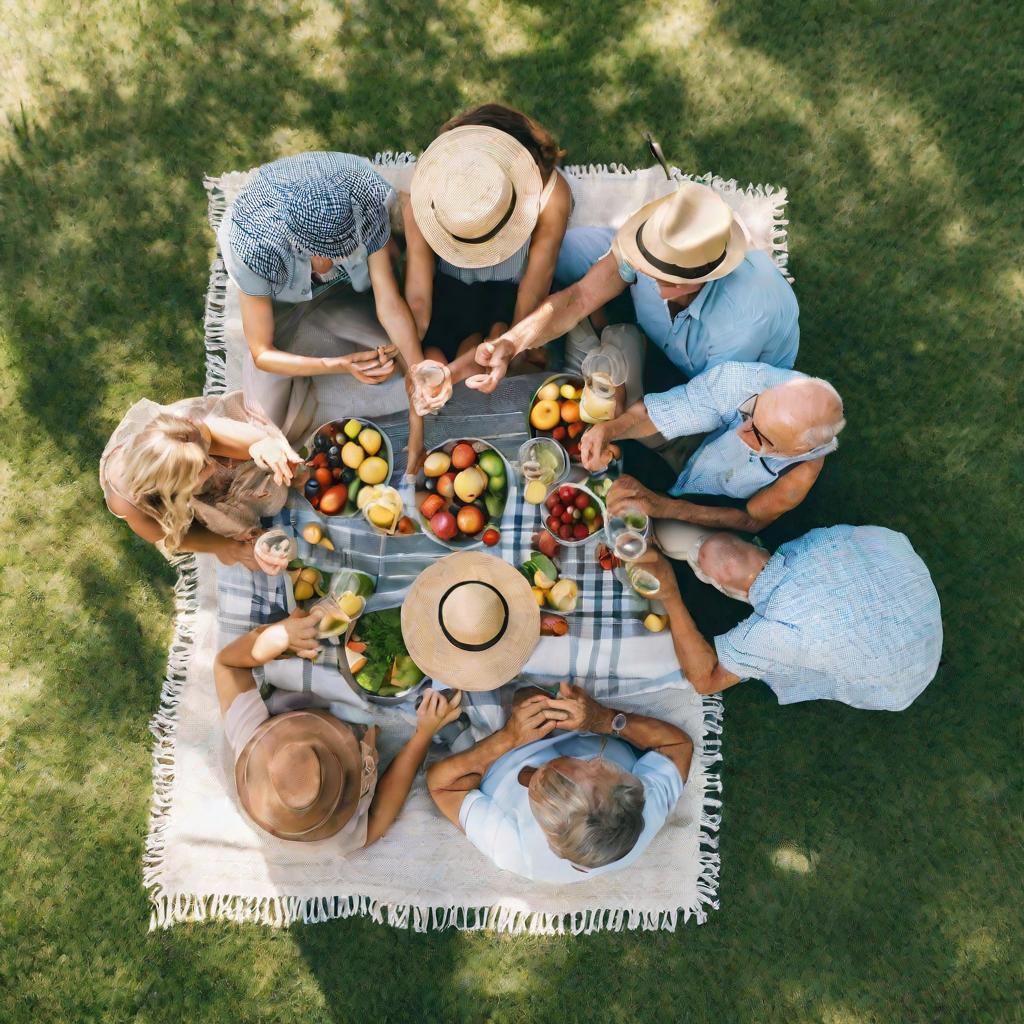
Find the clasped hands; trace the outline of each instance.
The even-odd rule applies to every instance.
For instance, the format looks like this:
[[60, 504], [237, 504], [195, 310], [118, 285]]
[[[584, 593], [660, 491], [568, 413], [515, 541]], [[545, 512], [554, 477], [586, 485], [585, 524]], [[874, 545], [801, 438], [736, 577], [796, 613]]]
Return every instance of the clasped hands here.
[[610, 712], [580, 687], [563, 681], [559, 686], [559, 697], [550, 697], [540, 693], [531, 695], [515, 704], [504, 729], [510, 736], [515, 746], [521, 746], [547, 736], [552, 730], [601, 732], [607, 730], [611, 717]]

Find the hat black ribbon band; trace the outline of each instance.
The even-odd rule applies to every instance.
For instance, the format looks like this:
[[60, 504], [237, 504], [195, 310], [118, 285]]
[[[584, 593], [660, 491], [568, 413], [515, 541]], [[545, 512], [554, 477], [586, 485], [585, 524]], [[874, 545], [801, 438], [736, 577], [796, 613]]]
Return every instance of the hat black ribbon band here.
[[[489, 649], [499, 642], [508, 627], [509, 617], [509, 607], [506, 600], [499, 590], [489, 583], [477, 580], [464, 580], [450, 587], [441, 597], [438, 603], [438, 622], [443, 634], [448, 641], [459, 649], [469, 652], [481, 652]], [[455, 638], [446, 627], [443, 620], [443, 611], [444, 603], [452, 593], [460, 587], [470, 584], [487, 587], [497, 596], [501, 603], [503, 611], [503, 620], [500, 627], [494, 636], [490, 640], [480, 644], [468, 644]]]
[[662, 272], [687, 279], [693, 279], [702, 277], [710, 273], [722, 264], [727, 254], [727, 247], [717, 259], [698, 267], [685, 267], [663, 261], [651, 253], [644, 244], [642, 236], [643, 229], [646, 221], [636, 231], [636, 242], [639, 250], [650, 265]]
[[[517, 205], [517, 195], [513, 185], [512, 196], [508, 207], [502, 218], [495, 227], [485, 234], [481, 236], [473, 238], [459, 236], [449, 233], [453, 239], [459, 242], [467, 244], [481, 244], [495, 237], [504, 227], [510, 219]], [[433, 201], [431, 205], [433, 210]]]

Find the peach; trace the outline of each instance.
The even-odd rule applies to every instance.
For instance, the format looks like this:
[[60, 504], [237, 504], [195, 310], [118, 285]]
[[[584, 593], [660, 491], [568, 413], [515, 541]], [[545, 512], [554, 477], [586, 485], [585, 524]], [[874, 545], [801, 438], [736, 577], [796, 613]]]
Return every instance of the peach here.
[[578, 422], [580, 418], [579, 405], [577, 401], [566, 400], [561, 402], [560, 409], [560, 415], [563, 422], [567, 424], [572, 424]]

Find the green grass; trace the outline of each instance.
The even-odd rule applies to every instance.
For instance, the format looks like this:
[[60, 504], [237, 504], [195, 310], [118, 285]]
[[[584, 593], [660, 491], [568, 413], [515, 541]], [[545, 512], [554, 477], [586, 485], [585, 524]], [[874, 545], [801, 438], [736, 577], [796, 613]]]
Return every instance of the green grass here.
[[[396, 2], [185, 4], [4, 0], [0, 46], [0, 517], [0, 1019], [7, 1021], [727, 1021], [848, 1023], [1022, 1020], [1020, 556], [1022, 315], [1022, 12], [997, 2], [833, 5], [825, 0]], [[943, 602], [947, 651], [938, 678], [907, 713], [871, 714], [824, 703], [780, 708], [757, 683], [727, 694], [720, 911], [701, 929], [556, 939], [401, 933], [360, 920], [279, 931], [215, 924], [150, 935], [140, 869], [150, 788], [148, 719], [155, 709], [172, 619], [171, 574], [158, 555], [104, 511], [96, 482], [96, 459], [123, 410], [140, 395], [170, 401], [202, 387], [202, 303], [212, 246], [200, 177], [307, 147], [420, 150], [458, 109], [495, 97], [523, 106], [555, 130], [575, 161], [646, 162], [639, 132], [649, 127], [680, 167], [789, 187], [791, 264], [802, 309], [801, 368], [831, 378], [846, 397], [850, 427], [810, 501], [775, 529], [775, 541], [833, 522], [880, 523], [907, 532], [931, 568]], [[736, 612], [710, 600], [698, 610], [707, 627]]]

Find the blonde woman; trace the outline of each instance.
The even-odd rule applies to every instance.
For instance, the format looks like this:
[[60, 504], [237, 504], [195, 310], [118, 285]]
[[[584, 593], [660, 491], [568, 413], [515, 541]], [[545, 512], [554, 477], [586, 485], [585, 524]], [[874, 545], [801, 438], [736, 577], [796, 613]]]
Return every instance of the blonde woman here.
[[246, 404], [240, 391], [228, 395], [190, 398], [165, 407], [145, 399], [132, 406], [111, 437], [101, 457], [99, 475], [107, 506], [114, 515], [125, 520], [134, 532], [169, 555], [180, 552], [211, 552], [225, 565], [240, 563], [253, 571], [258, 568], [253, 551], [254, 539], [261, 533], [260, 517], [275, 514], [284, 506], [295, 463], [302, 461], [281, 432], [259, 409]]

